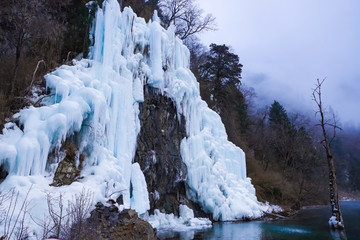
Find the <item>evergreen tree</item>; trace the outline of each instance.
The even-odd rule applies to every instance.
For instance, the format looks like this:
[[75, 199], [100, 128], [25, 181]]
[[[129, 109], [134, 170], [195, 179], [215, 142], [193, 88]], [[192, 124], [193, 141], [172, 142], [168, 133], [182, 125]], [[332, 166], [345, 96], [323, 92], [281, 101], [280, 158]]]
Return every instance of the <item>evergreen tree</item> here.
[[[64, 34], [65, 38], [64, 45], [62, 49], [62, 60], [70, 60], [78, 54], [83, 53], [83, 57], [87, 57], [88, 52], [88, 48], [90, 44], [89, 35], [89, 29], [92, 23], [93, 18], [95, 17], [95, 13], [98, 5], [100, 5], [99, 0], [96, 5], [94, 0], [92, 7], [85, 5], [90, 1], [84, 0], [72, 0], [70, 5], [65, 9], [67, 25], [66, 33]], [[89, 13], [89, 8], [91, 9], [90, 14]]]
[[[227, 132], [230, 140], [236, 142], [240, 142], [236, 140], [240, 134], [246, 132], [250, 123], [247, 111], [248, 106], [246, 104], [244, 96], [240, 90], [242, 66], [239, 62], [239, 57], [230, 51], [229, 47], [225, 45], [221, 45], [211, 44], [209, 53], [205, 56], [194, 52], [197, 57], [193, 63], [202, 62], [202, 64], [198, 67], [199, 71], [194, 71], [200, 78], [200, 82], [202, 86], [202, 95], [212, 109], [219, 113], [227, 127]], [[204, 86], [206, 86], [205, 93], [204, 92]]]
[[235, 54], [230, 52], [229, 47], [225, 45], [221, 45], [211, 44], [210, 47], [210, 52], [207, 58], [207, 63], [206, 63], [200, 67], [202, 71], [203, 75], [202, 77], [206, 80], [215, 82], [215, 85], [219, 87], [226, 84], [235, 84], [235, 85], [240, 83], [242, 68], [242, 64], [239, 63], [239, 57]]
[[210, 91], [216, 101], [221, 101], [225, 97], [223, 92], [224, 86], [228, 86], [237, 87], [241, 84], [240, 80], [241, 78], [242, 66], [239, 62], [239, 57], [235, 54], [230, 52], [229, 47], [225, 45], [210, 44], [210, 52], [207, 58], [206, 63], [200, 66], [201, 77], [205, 81], [211, 82], [211, 87]]
[[286, 111], [282, 105], [278, 102], [275, 99], [274, 101], [270, 108], [269, 115], [269, 122], [272, 124], [280, 125], [285, 126], [290, 126], [290, 122]]

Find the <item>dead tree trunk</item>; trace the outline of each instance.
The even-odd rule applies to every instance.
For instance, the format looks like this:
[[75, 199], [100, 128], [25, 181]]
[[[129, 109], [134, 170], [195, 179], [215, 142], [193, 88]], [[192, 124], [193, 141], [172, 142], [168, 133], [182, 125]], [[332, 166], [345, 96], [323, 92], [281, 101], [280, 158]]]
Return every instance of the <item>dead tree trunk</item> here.
[[331, 150], [329, 143], [328, 144], [326, 140], [326, 143], [323, 145], [326, 151], [327, 161], [328, 161], [329, 177], [329, 184], [330, 202], [332, 214], [332, 216], [329, 221], [330, 226], [333, 228], [340, 229], [344, 229], [344, 224], [341, 212], [340, 207], [338, 196], [338, 191], [336, 177], [336, 173], [334, 164], [334, 160], [332, 155]]
[[[340, 129], [337, 124], [334, 114], [332, 119], [326, 119], [325, 114], [325, 109], [324, 109], [321, 97], [321, 86], [325, 79], [321, 80], [317, 79], [316, 87], [313, 90], [312, 97], [313, 95], [313, 100], [316, 104], [318, 108], [316, 114], [320, 114], [320, 123], [316, 125], [321, 127], [323, 138], [321, 143], [325, 150], [327, 159], [329, 175], [329, 184], [330, 202], [332, 214], [329, 221], [329, 224], [331, 228], [340, 230], [344, 229], [344, 224], [339, 202], [335, 168], [333, 156], [331, 150], [331, 144], [336, 135], [336, 129]], [[332, 132], [331, 136], [328, 135], [329, 127]]]

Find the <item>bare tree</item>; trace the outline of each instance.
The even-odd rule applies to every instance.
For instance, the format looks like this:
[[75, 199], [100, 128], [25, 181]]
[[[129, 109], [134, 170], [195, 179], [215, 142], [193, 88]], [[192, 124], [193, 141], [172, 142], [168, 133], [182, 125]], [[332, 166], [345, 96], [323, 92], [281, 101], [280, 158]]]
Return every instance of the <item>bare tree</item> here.
[[204, 17], [202, 16], [203, 10], [196, 5], [194, 0], [160, 0], [159, 3], [160, 8], [164, 17], [165, 27], [169, 27], [172, 23], [176, 28], [176, 35], [183, 40], [197, 33], [204, 31], [211, 30], [215, 30], [215, 18], [210, 13]]
[[[61, 9], [69, 4], [69, 0], [54, 0], [50, 1], [42, 0], [0, 0], [0, 42], [4, 42], [4, 47], [0, 52], [0, 53], [4, 53], [9, 50], [14, 50], [15, 54], [15, 59], [11, 82], [11, 94], [14, 94], [15, 88], [17, 81], [21, 61], [26, 49], [33, 54], [37, 51], [34, 50], [36, 43], [42, 42], [42, 47], [40, 48], [47, 52], [51, 52], [48, 45], [58, 45], [65, 27], [64, 16], [60, 17]], [[58, 46], [51, 48], [56, 50], [60, 47]]]
[[321, 87], [325, 80], [324, 78], [321, 82], [318, 78], [314, 89], [312, 95], [312, 100], [316, 103], [317, 107], [316, 115], [320, 115], [320, 119], [317, 125], [321, 127], [323, 138], [321, 143], [325, 150], [327, 159], [329, 174], [330, 203], [331, 207], [332, 215], [329, 221], [330, 226], [335, 229], [344, 229], [344, 224], [339, 202], [335, 168], [334, 161], [331, 149], [331, 145], [336, 135], [336, 130], [341, 128], [337, 125], [337, 121], [334, 114], [331, 119], [326, 118], [326, 109], [323, 105]]
[[69, 218], [69, 221], [71, 225], [70, 231], [68, 234], [67, 239], [78, 240], [82, 240], [87, 233], [87, 224], [86, 220], [88, 216], [93, 205], [93, 199], [94, 193], [89, 190], [85, 191], [84, 188], [81, 193], [77, 194], [73, 197], [72, 201], [69, 201], [67, 210]]
[[[28, 199], [29, 194], [32, 188], [32, 185], [27, 192], [22, 202], [20, 202], [19, 198], [20, 192], [15, 192], [15, 188], [9, 191], [4, 193], [0, 191], [0, 209], [3, 215], [4, 216], [0, 219], [0, 223], [3, 223], [3, 232], [0, 236], [0, 240], [15, 239], [26, 239], [28, 231], [28, 227], [26, 224], [26, 216], [28, 213], [29, 202]], [[6, 210], [2, 208], [2, 207], [6, 201], [8, 205]], [[19, 209], [18, 204], [21, 204]]]
[[[46, 225], [44, 220], [43, 226], [45, 227], [46, 226], [48, 230], [48, 233], [51, 232], [55, 234], [56, 238], [59, 238], [62, 231], [62, 228], [64, 224], [66, 218], [68, 217], [64, 210], [63, 195], [62, 193], [59, 193], [59, 197], [56, 198], [52, 197], [51, 193], [47, 193], [47, 199], [48, 211], [53, 223], [53, 226], [49, 228], [47, 224]], [[44, 232], [46, 232], [44, 228]]]
[[38, 4], [38, 0], [31, 0], [27, 1], [23, 0], [18, 1], [10, 0], [1, 1], [0, 10], [0, 14], [5, 18], [1, 20], [2, 25], [0, 29], [0, 32], [3, 36], [10, 44], [11, 47], [15, 48], [15, 64], [12, 78], [11, 89], [11, 93], [13, 94], [15, 89], [15, 85], [19, 67], [20, 60], [23, 50], [24, 45], [30, 35], [34, 22], [35, 15], [37, 14]]
[[69, 239], [73, 240], [82, 239], [86, 233], [87, 229], [87, 218], [93, 205], [93, 194], [91, 191], [83, 189], [82, 192], [73, 196], [71, 202], [69, 200], [65, 209], [64, 196], [61, 192], [58, 196], [54, 196], [50, 193], [47, 194], [47, 198], [48, 212], [51, 220], [49, 222], [49, 218], [45, 216], [43, 220], [31, 218], [38, 226], [42, 228], [42, 239], [51, 236], [60, 239]]

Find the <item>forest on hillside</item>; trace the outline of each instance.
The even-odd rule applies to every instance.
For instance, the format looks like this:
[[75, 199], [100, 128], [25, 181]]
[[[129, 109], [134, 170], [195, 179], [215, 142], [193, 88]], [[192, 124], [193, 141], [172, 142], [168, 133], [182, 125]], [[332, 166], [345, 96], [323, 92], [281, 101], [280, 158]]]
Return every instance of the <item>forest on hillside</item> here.
[[[155, 9], [165, 28], [175, 24], [177, 36], [189, 47], [191, 58], [191, 69], [200, 84], [201, 95], [211, 109], [220, 115], [225, 126], [229, 140], [244, 150], [246, 154], [248, 176], [252, 178], [259, 200], [290, 207], [297, 209], [304, 205], [315, 204], [324, 204], [328, 202], [327, 178], [327, 166], [325, 153], [321, 145], [321, 134], [314, 116], [305, 116], [299, 113], [287, 111], [282, 104], [275, 99], [266, 106], [256, 106], [253, 101], [256, 96], [256, 89], [247, 88], [242, 82], [241, 74], [244, 67], [239, 58], [230, 47], [223, 44], [212, 44], [208, 47], [203, 45], [197, 36], [199, 32], [216, 29], [215, 18], [211, 15], [205, 15], [197, 5], [195, 0], [119, 0], [122, 8], [129, 6], [141, 17], [150, 20]], [[12, 119], [12, 115], [24, 107], [37, 106], [39, 102], [32, 102], [32, 95], [46, 90], [43, 75], [63, 64], [72, 64], [70, 59], [87, 57], [88, 49], [92, 42], [88, 33], [92, 25], [97, 3], [89, 4], [87, 0], [20, 0], [16, 1], [1, 0], [0, 8], [0, 129], [8, 121]], [[332, 146], [335, 159], [339, 184], [343, 191], [360, 191], [360, 133], [345, 129], [338, 132]]]

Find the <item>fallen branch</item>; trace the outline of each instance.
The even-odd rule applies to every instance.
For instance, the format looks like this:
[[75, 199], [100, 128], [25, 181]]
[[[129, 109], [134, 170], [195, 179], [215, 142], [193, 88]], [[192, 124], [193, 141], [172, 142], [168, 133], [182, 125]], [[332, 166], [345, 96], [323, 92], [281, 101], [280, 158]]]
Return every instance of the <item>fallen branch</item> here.
[[53, 96], [56, 94], [49, 94], [51, 95], [46, 95], [37, 100], [33, 105], [34, 107], [38, 106], [36, 105], [39, 104], [44, 98]]

